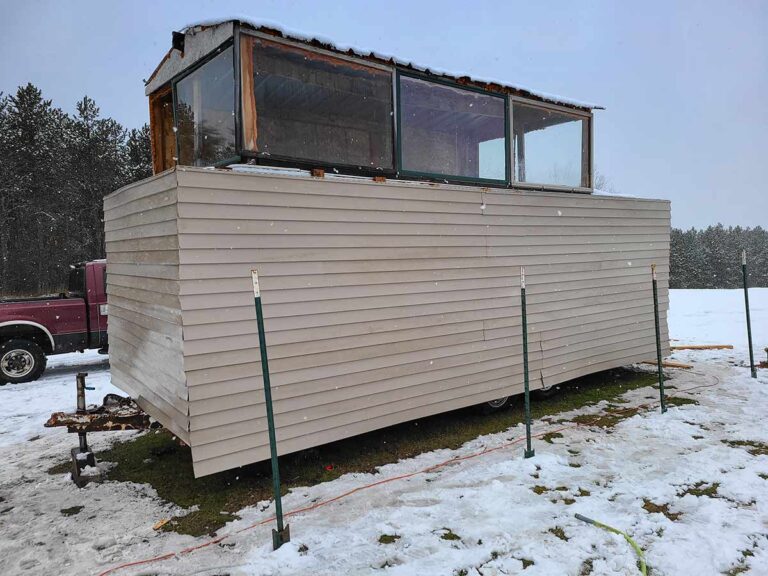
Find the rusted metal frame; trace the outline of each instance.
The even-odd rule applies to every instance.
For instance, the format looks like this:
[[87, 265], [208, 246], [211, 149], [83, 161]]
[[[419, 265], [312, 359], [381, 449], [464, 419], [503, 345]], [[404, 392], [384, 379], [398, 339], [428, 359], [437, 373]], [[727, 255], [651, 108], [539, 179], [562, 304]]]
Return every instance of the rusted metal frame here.
[[245, 28], [240, 28], [240, 37], [249, 36], [303, 50], [345, 61], [356, 64], [385, 71], [389, 71], [393, 70], [394, 66], [389, 64], [385, 64], [359, 57], [351, 56], [342, 52], [324, 49], [313, 45], [258, 31]]
[[522, 104], [540, 108], [550, 109], [549, 110], [586, 118], [590, 118], [593, 116], [592, 112], [577, 108], [573, 108], [566, 106], [544, 101], [540, 101], [526, 97], [510, 94], [509, 97], [513, 106], [515, 102]]
[[145, 430], [151, 427], [148, 414], [141, 413], [125, 416], [117, 416], [109, 412], [78, 415], [58, 412], [53, 414], [45, 424], [44, 427], [66, 427], [69, 433], [110, 431]]

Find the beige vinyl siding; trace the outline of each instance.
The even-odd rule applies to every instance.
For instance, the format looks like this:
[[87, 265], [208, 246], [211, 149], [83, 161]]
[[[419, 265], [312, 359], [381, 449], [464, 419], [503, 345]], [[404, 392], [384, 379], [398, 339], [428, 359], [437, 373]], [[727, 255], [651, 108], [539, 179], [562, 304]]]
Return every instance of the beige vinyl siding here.
[[110, 364], [113, 384], [131, 395], [141, 407], [186, 442], [189, 442], [189, 404], [182, 349], [182, 323], [178, 281], [179, 259], [177, 215], [177, 182], [175, 172], [168, 172], [116, 191], [104, 200], [107, 262], [107, 288], [109, 311]]
[[[269, 456], [255, 319], [249, 273], [254, 266], [260, 272], [280, 452], [285, 453], [419, 417], [522, 391], [519, 266], [526, 265], [533, 387], [549, 386], [581, 375], [654, 357], [655, 347], [649, 265], [658, 264], [661, 292], [663, 339], [667, 341], [666, 324], [670, 215], [667, 201], [403, 182], [331, 177], [322, 178], [179, 168], [175, 220], [162, 192], [127, 195], [107, 237], [115, 250], [108, 273], [117, 279], [112, 291], [117, 299], [136, 289], [145, 305], [140, 313], [145, 325], [168, 337], [158, 326], [183, 326], [183, 383], [175, 369], [152, 387], [169, 412], [176, 401], [168, 391], [187, 388], [189, 434], [197, 476], [264, 459]], [[138, 218], [140, 197], [154, 203], [152, 216]], [[135, 280], [146, 273], [147, 284]], [[138, 310], [126, 304], [126, 314]]]

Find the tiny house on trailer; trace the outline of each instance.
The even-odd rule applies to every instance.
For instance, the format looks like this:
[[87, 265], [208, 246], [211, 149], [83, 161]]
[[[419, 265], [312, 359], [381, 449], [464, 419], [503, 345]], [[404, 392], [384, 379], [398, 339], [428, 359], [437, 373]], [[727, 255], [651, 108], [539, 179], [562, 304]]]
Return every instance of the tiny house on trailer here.
[[501, 84], [439, 74], [391, 58], [339, 49], [323, 42], [289, 37], [276, 30], [233, 21], [190, 28], [173, 36], [173, 46], [148, 81], [155, 176], [119, 190], [105, 199], [112, 381], [190, 446], [197, 477], [270, 458], [250, 269], [258, 268], [263, 296], [279, 452], [288, 453], [405, 421], [521, 393], [523, 385], [519, 273], [526, 266], [531, 381], [533, 389], [654, 357], [655, 341], [650, 265], [658, 264], [663, 342], [668, 342], [666, 327], [670, 218], [669, 201], [599, 195], [592, 190], [593, 107]]

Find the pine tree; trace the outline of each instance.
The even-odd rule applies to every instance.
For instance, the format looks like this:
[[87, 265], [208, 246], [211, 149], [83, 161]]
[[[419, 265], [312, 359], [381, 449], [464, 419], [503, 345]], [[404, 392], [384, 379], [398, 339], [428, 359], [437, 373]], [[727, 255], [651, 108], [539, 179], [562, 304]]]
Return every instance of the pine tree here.
[[130, 129], [126, 145], [127, 167], [128, 184], [148, 177], [152, 175], [152, 162], [150, 128], [148, 124], [144, 124], [140, 129]]
[[103, 197], [126, 184], [128, 171], [125, 160], [125, 148], [126, 131], [121, 125], [112, 119], [101, 118], [99, 109], [93, 100], [86, 96], [76, 105], [77, 113], [73, 119], [68, 147], [70, 154], [70, 170], [75, 182], [74, 191], [83, 207], [78, 218], [78, 225], [82, 228], [83, 255], [92, 258], [104, 257]]
[[55, 242], [63, 222], [65, 198], [60, 197], [59, 192], [68, 179], [62, 159], [66, 157], [65, 140], [68, 118], [61, 110], [53, 107], [50, 100], [44, 100], [40, 90], [29, 83], [7, 99], [3, 106], [3, 128], [0, 132], [0, 212], [2, 219], [0, 234], [4, 237], [0, 243], [4, 252], [2, 262], [3, 291], [15, 292], [33, 289], [41, 291], [51, 288], [46, 279], [54, 275]]

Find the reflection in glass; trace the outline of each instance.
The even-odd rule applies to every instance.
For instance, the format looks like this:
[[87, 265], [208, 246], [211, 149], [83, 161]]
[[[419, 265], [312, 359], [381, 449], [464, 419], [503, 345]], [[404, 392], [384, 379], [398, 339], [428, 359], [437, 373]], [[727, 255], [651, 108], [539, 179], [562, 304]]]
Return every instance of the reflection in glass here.
[[524, 105], [514, 102], [513, 107], [513, 142], [515, 162], [515, 181], [542, 184], [560, 185], [573, 187], [588, 186], [588, 176], [583, 168], [585, 161], [585, 151], [582, 144], [588, 120], [576, 116], [536, 107]]
[[393, 169], [392, 77], [391, 72], [290, 46], [253, 38], [251, 53], [244, 56], [253, 60], [252, 90], [249, 84], [251, 79], [244, 79], [244, 90], [251, 90], [255, 101], [255, 142], [249, 142], [249, 129], [246, 125], [246, 147], [265, 156], [278, 156], [317, 162], [322, 164], [356, 166], [375, 169]]
[[179, 149], [179, 165], [210, 166], [222, 161], [231, 159], [237, 155], [235, 144], [235, 84], [233, 66], [233, 53], [231, 47], [226, 49], [178, 82], [175, 87], [176, 103], [176, 124]]
[[402, 166], [404, 171], [464, 178], [479, 178], [504, 181], [506, 176], [505, 115], [505, 102], [502, 98], [404, 76], [400, 76], [400, 87]]

